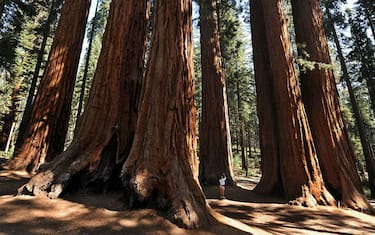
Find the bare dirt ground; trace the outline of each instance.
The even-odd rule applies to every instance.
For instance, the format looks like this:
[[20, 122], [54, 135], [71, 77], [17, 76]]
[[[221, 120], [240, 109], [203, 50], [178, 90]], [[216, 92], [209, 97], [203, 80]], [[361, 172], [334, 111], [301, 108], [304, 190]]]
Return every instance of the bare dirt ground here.
[[80, 234], [130, 234], [139, 235], [143, 234], [162, 235], [168, 234], [179, 235], [196, 235], [271, 234], [375, 234], [375, 217], [362, 213], [350, 210], [327, 207], [320, 207], [312, 209], [290, 206], [280, 199], [261, 197], [250, 190], [257, 182], [242, 178], [238, 179], [240, 187], [227, 188], [226, 193], [227, 199], [218, 200], [218, 187], [204, 187], [208, 202], [212, 208], [221, 215], [217, 214], [218, 219], [223, 224], [214, 224], [208, 227], [193, 231], [182, 229], [176, 226], [156, 211], [150, 209], [134, 210], [122, 210], [121, 193], [113, 193], [99, 194], [79, 192], [67, 195], [60, 199], [53, 200], [28, 196], [13, 196], [18, 187], [27, 182], [29, 176], [21, 172], [0, 172], [0, 235], [27, 234], [67, 234], [71, 235]]

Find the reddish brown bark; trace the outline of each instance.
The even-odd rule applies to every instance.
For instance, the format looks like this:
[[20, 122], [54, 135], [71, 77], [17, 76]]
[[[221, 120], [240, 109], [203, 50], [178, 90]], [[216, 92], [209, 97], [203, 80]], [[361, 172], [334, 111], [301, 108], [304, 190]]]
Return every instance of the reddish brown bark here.
[[[336, 32], [334, 24], [330, 23], [329, 26], [331, 29], [336, 47], [337, 52], [341, 67], [342, 72], [342, 76], [347, 86], [350, 99], [358, 130], [366, 162], [366, 165], [368, 173], [369, 184], [372, 197], [375, 197], [375, 163], [374, 154], [370, 145], [367, 133], [359, 106], [358, 106], [354, 92], [354, 90], [352, 87], [347, 67], [343, 53], [338, 36]], [[358, 171], [364, 176], [364, 168], [360, 160], [357, 158]], [[332, 17], [330, 13], [329, 9], [326, 5], [326, 12], [328, 19], [332, 22]], [[369, 90], [369, 94], [371, 98], [370, 88], [368, 85]], [[374, 90], [374, 96], [375, 94], [375, 88]], [[371, 103], [375, 104], [374, 102]], [[375, 80], [374, 83], [375, 86]]]
[[200, 7], [201, 62], [202, 70], [202, 119], [200, 123], [200, 129], [199, 133], [200, 139], [200, 149], [199, 153], [200, 157], [200, 179], [202, 183], [218, 184], [218, 180], [222, 173], [226, 174], [228, 184], [234, 184], [234, 178], [232, 166], [233, 161], [229, 123], [228, 108], [227, 104], [225, 79], [222, 71], [220, 59], [221, 56], [216, 5], [216, 0], [200, 0]]
[[305, 105], [313, 135], [319, 161], [327, 187], [337, 200], [341, 201], [341, 205], [353, 208], [358, 208], [367, 210], [371, 207], [363, 194], [360, 180], [355, 163], [356, 159], [353, 151], [351, 147], [339, 105], [338, 95], [332, 69], [323, 67], [318, 64], [331, 65], [329, 50], [323, 24], [322, 12], [320, 8], [319, 0], [292, 0], [293, 13], [297, 44], [304, 46], [299, 48], [300, 56], [306, 55], [302, 51], [307, 52], [308, 57], [303, 58], [316, 63], [314, 70], [302, 70], [300, 74], [301, 78], [301, 87], [303, 95], [303, 100]]
[[[294, 70], [286, 19], [283, 10], [283, 2], [279, 0], [269, 0], [257, 4], [263, 4], [263, 18], [266, 34], [271, 72], [270, 83], [273, 95], [272, 100], [275, 113], [274, 120], [277, 131], [276, 141], [277, 144], [279, 164], [278, 169], [279, 174], [274, 174], [275, 177], [279, 176], [281, 179], [284, 196], [297, 204], [312, 207], [318, 204], [333, 204], [334, 200], [325, 187], [320, 170], [313, 143], [303, 104], [301, 100], [301, 95], [296, 74]], [[265, 168], [264, 174], [268, 174], [268, 168]], [[277, 182], [277, 178], [270, 181]]]
[[196, 152], [196, 112], [194, 104], [193, 58], [191, 36], [192, 0], [172, 0], [170, 1], [156, 1], [151, 54], [146, 77], [146, 86], [143, 100], [141, 105], [134, 143], [128, 158], [123, 168], [122, 175], [125, 185], [129, 185], [129, 189], [138, 202], [144, 203], [151, 200], [160, 208], [168, 211], [168, 216], [176, 223], [187, 228], [195, 228], [208, 223], [212, 217], [209, 212], [209, 208], [202, 190], [198, 181], [198, 162]]
[[17, 137], [15, 145], [15, 149], [20, 148], [23, 143], [25, 131], [31, 114], [32, 104], [34, 98], [40, 71], [42, 69], [42, 65], [44, 58], [45, 53], [48, 39], [51, 35], [50, 34], [51, 24], [56, 21], [55, 17], [57, 9], [61, 9], [57, 6], [62, 4], [62, 1], [55, 0], [51, 2], [48, 16], [44, 25], [42, 35], [43, 33], [43, 38], [38, 53], [37, 57], [37, 61], [35, 67], [28, 92], [28, 95], [26, 100], [25, 109], [24, 107], [22, 118], [19, 125]]
[[78, 0], [74, 1], [70, 0], [65, 2], [55, 36], [47, 65], [32, 107], [32, 111], [21, 147], [15, 150], [14, 157], [8, 162], [7, 167], [13, 169], [26, 169], [29, 171], [35, 171], [43, 163], [52, 159], [63, 150], [65, 138], [68, 126], [72, 96], [74, 85], [85, 28], [88, 12], [90, 5], [90, 0]]
[[254, 191], [264, 194], [283, 195], [282, 185], [279, 170], [279, 156], [277, 138], [278, 130], [276, 121], [274, 117], [276, 118], [273, 91], [271, 82], [272, 76], [269, 58], [269, 54], [264, 21], [263, 12], [262, 0], [253, 0], [250, 4], [250, 8], [253, 54], [254, 68], [256, 85], [257, 101], [257, 111], [259, 123], [259, 132], [261, 155], [261, 166], [262, 176]]
[[45, 165], [40, 173], [33, 177], [21, 190], [25, 189], [37, 195], [47, 194], [52, 198], [58, 197], [67, 185], [74, 174], [79, 173], [93, 173], [88, 175], [87, 183], [94, 181], [108, 182], [113, 172], [116, 162], [120, 162], [127, 156], [134, 133], [137, 111], [136, 101], [139, 93], [139, 85], [144, 69], [144, 54], [150, 4], [148, 0], [141, 1], [137, 0], [129, 1], [116, 0], [112, 1], [101, 52], [88, 101], [79, 126], [77, 127], [76, 134], [70, 146], [60, 155], [51, 162]]

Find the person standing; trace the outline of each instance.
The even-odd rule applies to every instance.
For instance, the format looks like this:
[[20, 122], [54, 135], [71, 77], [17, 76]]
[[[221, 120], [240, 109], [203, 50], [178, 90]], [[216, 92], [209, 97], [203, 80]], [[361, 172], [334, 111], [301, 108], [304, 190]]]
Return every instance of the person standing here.
[[225, 185], [226, 177], [224, 173], [220, 176], [219, 181], [219, 187], [220, 199], [225, 199]]

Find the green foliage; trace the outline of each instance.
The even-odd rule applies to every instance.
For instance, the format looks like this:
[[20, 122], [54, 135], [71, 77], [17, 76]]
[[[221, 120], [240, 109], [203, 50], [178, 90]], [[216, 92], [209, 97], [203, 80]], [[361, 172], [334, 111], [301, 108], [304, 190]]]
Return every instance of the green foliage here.
[[310, 60], [310, 56], [306, 50], [305, 49], [306, 46], [304, 45], [297, 45], [298, 50], [299, 48], [300, 54], [297, 58], [298, 67], [301, 72], [311, 71], [317, 68], [320, 69], [331, 69], [334, 67], [330, 64], [328, 64], [320, 62]]
[[[49, 1], [18, 1], [16, 2], [8, 2], [6, 9], [6, 17], [3, 22], [0, 33], [0, 47], [6, 48], [6, 50], [0, 50], [0, 96], [1, 104], [0, 119], [2, 120], [4, 116], [10, 113], [18, 115], [22, 112], [25, 101], [26, 93], [29, 87], [35, 68], [39, 46], [41, 42], [44, 25], [49, 9]], [[20, 119], [13, 115], [9, 115], [13, 122]], [[3, 123], [0, 123], [0, 131], [2, 128]]]
[[256, 109], [255, 81], [252, 75], [252, 71], [250, 53], [251, 53], [250, 44], [250, 39], [246, 36], [250, 34], [248, 31], [249, 27], [240, 17], [244, 5], [237, 5], [237, 1], [220, 1], [219, 8], [219, 15], [220, 39], [223, 67], [225, 73], [227, 88], [227, 98], [229, 110], [229, 114], [232, 143], [239, 143], [239, 129], [242, 124], [245, 130], [244, 137], [244, 145], [247, 145], [248, 136], [250, 136], [252, 144], [258, 143], [258, 129]]
[[349, 54], [350, 61], [355, 61], [359, 64], [359, 68], [360, 76], [358, 76], [360, 82], [363, 79], [373, 79], [375, 76], [375, 48], [370, 39], [367, 32], [367, 28], [365, 24], [360, 11], [357, 11], [353, 13], [349, 12], [350, 15], [349, 20], [352, 38], [351, 39], [352, 43], [351, 44], [351, 50]]
[[[15, 102], [21, 99], [22, 93], [27, 87], [23, 81], [27, 81], [27, 77], [32, 73], [31, 67], [32, 68], [35, 57], [33, 47], [33, 43], [35, 40], [35, 34], [32, 29], [35, 27], [34, 21], [36, 14], [36, 7], [33, 1], [18, 2], [18, 3], [7, 1], [5, 6], [5, 11], [0, 30], [0, 101], [1, 108], [0, 113], [0, 119], [1, 119], [10, 112], [15, 112], [15, 110], [10, 110], [10, 108], [16, 108], [17, 106], [12, 105], [12, 101], [11, 96], [15, 86], [20, 85], [20, 94], [15, 94], [21, 97], [16, 97]], [[1, 130], [3, 123], [0, 123], [0, 130]]]

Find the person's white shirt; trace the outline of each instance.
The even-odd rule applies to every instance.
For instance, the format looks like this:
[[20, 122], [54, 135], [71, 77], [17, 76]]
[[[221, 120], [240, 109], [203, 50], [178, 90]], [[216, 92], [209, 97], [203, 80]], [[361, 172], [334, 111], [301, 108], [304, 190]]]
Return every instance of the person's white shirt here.
[[226, 177], [223, 177], [219, 179], [220, 186], [225, 186]]

